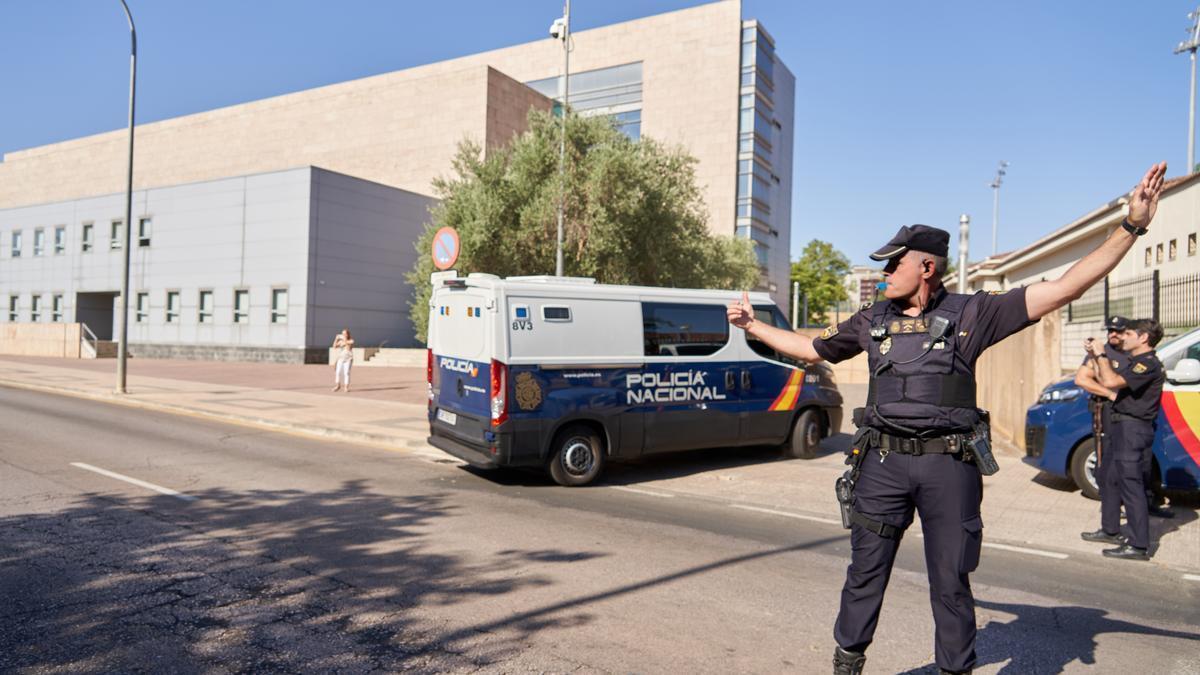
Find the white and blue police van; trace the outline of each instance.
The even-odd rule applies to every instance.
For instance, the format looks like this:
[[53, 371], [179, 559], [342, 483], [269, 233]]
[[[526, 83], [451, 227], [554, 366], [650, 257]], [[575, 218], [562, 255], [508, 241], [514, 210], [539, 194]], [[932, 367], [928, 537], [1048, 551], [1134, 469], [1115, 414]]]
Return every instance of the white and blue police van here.
[[[580, 277], [500, 277], [475, 272], [462, 279], [453, 271], [432, 274], [427, 360], [429, 443], [477, 467], [545, 467], [558, 484], [578, 487], [594, 480], [608, 462], [666, 452], [719, 447], [781, 445], [790, 457], [814, 458], [819, 440], [840, 430], [843, 402], [831, 369], [825, 364], [807, 365], [786, 357], [728, 324], [725, 305], [741, 296], [738, 292], [606, 285]], [[764, 292], [750, 294], [757, 318], [786, 329], [787, 319]]]

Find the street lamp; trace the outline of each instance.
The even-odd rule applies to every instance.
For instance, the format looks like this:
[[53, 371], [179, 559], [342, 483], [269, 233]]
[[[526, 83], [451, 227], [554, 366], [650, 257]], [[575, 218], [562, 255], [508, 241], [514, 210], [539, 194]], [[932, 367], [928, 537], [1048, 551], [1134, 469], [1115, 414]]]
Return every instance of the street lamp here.
[[565, 194], [566, 189], [565, 168], [565, 154], [567, 113], [569, 97], [570, 9], [570, 0], [566, 0], [563, 16], [554, 21], [549, 30], [551, 38], [562, 40], [564, 55], [564, 62], [562, 83], [561, 130], [559, 165], [560, 191], [557, 219], [556, 255], [555, 275], [561, 277], [564, 273], [563, 254]]
[[137, 41], [135, 26], [126, 0], [120, 0], [129, 24], [131, 43], [130, 78], [128, 116], [128, 153], [123, 252], [124, 260], [121, 293], [120, 334], [118, 345], [118, 367], [116, 393], [121, 394], [126, 393], [126, 368], [128, 341], [127, 335], [128, 323], [129, 288], [131, 258], [131, 227], [134, 136]]
[[970, 218], [968, 214], [962, 214], [960, 217], [960, 225], [958, 249], [957, 293], [967, 293], [966, 287], [967, 281], [967, 270], [969, 254], [969, 230]]
[[997, 251], [997, 237], [998, 225], [999, 203], [999, 190], [1003, 182], [1003, 178], [1006, 174], [1006, 169], [1010, 164], [1003, 160], [999, 162], [995, 177], [990, 186], [994, 191], [993, 220], [992, 243], [992, 256], [996, 255]]
[[1197, 50], [1200, 46], [1200, 6], [1194, 11], [1188, 14], [1188, 19], [1193, 21], [1193, 26], [1187, 29], [1189, 39], [1180, 43], [1174, 51], [1175, 54], [1190, 52], [1191, 71], [1188, 134], [1187, 168], [1189, 174], [1198, 170], [1195, 160], [1195, 120], [1196, 98], [1196, 60]]

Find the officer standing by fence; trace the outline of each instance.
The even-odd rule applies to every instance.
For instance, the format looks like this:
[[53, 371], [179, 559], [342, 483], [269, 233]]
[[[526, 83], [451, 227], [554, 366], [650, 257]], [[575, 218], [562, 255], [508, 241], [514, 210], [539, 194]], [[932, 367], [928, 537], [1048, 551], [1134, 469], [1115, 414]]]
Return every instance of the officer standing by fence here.
[[834, 673], [861, 674], [900, 540], [916, 511], [921, 517], [934, 618], [936, 663], [946, 673], [970, 672], [975, 663], [975, 616], [969, 576], [978, 563], [982, 538], [980, 465], [988, 465], [982, 414], [975, 406], [975, 360], [987, 348], [1077, 298], [1114, 268], [1153, 218], [1166, 169], [1165, 163], [1153, 166], [1131, 193], [1128, 218], [1094, 251], [1073, 265], [1061, 278], [1002, 293], [950, 294], [942, 287], [949, 237], [946, 231], [922, 225], [906, 226], [871, 258], [887, 262], [885, 299], [863, 309], [816, 339], [756, 321], [747, 296], [727, 307], [729, 322], [776, 349], [806, 362], [841, 361], [867, 350], [871, 378], [866, 408], [855, 412], [860, 427], [849, 462], [853, 462], [849, 515], [852, 551], [835, 628]]
[[[1112, 431], [1106, 437], [1112, 439], [1105, 462], [1110, 464], [1102, 473], [1102, 515], [1100, 536], [1091, 540], [1117, 543], [1118, 547], [1102, 551], [1105, 556], [1134, 560], [1148, 560], [1149, 537], [1148, 514], [1144, 478], [1148, 468], [1165, 375], [1164, 369], [1154, 350], [1163, 335], [1162, 327], [1153, 319], [1139, 319], [1129, 323], [1123, 334], [1124, 349], [1128, 355], [1127, 367], [1118, 373], [1100, 345], [1092, 345], [1102, 385], [1117, 392], [1108, 418]], [[1123, 503], [1127, 519], [1128, 536], [1122, 539], [1119, 526], [1120, 510]]]

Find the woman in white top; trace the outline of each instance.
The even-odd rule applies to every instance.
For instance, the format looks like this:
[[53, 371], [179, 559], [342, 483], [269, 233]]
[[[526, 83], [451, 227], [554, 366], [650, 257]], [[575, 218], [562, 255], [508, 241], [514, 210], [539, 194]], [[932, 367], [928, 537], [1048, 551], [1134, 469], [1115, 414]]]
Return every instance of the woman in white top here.
[[334, 339], [332, 348], [337, 350], [335, 365], [335, 386], [332, 391], [337, 391], [342, 387], [347, 393], [350, 389], [350, 372], [353, 359], [353, 349], [354, 341], [348, 329], [343, 329]]

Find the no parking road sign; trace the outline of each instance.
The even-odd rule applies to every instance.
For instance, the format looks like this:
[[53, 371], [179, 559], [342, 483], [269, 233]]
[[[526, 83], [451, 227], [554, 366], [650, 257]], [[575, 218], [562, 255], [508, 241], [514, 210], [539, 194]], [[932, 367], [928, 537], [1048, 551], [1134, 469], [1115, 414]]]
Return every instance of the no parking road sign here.
[[438, 230], [433, 238], [432, 247], [432, 257], [435, 267], [440, 270], [448, 270], [456, 263], [460, 250], [460, 242], [459, 237], [455, 229], [447, 226]]

